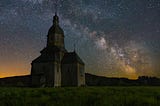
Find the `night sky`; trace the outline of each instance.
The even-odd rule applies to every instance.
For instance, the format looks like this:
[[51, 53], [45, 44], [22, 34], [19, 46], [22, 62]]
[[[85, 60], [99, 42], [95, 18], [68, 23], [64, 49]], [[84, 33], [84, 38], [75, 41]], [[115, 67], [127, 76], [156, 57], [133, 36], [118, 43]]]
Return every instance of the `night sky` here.
[[[85, 63], [85, 71], [89, 73], [110, 77], [119, 77], [136, 78], [143, 75], [150, 76], [155, 76], [160, 77], [160, 0], [58, 0], [58, 15], [60, 19], [60, 25], [63, 29], [65, 33], [65, 46], [68, 51], [74, 51], [74, 43], [76, 51]], [[0, 77], [1, 77], [30, 74], [32, 60], [33, 60], [40, 55], [40, 51], [46, 46], [47, 36], [48, 30], [52, 24], [53, 16], [55, 12], [55, 0], [0, 0]]]

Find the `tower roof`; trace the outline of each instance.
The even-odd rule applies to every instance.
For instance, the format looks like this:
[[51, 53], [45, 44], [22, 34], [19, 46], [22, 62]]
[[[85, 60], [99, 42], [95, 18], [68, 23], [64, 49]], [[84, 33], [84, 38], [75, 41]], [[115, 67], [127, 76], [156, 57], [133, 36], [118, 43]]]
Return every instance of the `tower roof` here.
[[77, 54], [75, 51], [73, 52], [65, 53], [65, 54], [62, 60], [62, 64], [66, 64], [75, 63], [79, 63], [84, 65], [84, 63], [81, 59]]
[[58, 18], [57, 14], [56, 12], [53, 18], [53, 24], [49, 30], [48, 33], [48, 35], [55, 34], [59, 34], [64, 35], [64, 33], [62, 29], [59, 25], [59, 16]]

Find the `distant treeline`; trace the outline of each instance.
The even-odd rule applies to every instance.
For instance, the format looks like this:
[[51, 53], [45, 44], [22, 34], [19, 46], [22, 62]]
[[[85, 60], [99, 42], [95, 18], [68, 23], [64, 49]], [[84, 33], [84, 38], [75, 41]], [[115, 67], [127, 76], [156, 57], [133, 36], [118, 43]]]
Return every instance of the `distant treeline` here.
[[87, 73], [86, 74], [86, 85], [89, 86], [148, 86], [146, 85], [151, 86], [160, 86], [160, 79], [155, 77], [141, 76], [137, 78], [139, 79], [133, 80], [126, 78], [118, 78], [106, 77], [98, 76]]

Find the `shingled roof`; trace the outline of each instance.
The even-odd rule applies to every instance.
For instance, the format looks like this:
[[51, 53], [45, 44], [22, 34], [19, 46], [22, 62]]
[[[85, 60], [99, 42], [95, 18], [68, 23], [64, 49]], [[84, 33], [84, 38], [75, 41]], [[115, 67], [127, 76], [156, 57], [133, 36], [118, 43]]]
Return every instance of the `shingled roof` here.
[[[45, 48], [41, 51], [41, 55], [34, 60], [33, 59], [32, 63], [36, 63], [47, 62], [59, 61], [59, 60], [55, 55], [55, 53], [60, 51], [60, 48], [59, 48], [55, 46], [49, 47], [49, 46]], [[65, 52], [65, 49], [64, 50]]]
[[75, 51], [73, 52], [65, 53], [65, 54], [62, 60], [62, 64], [66, 64], [75, 63], [79, 63], [84, 65], [84, 63], [80, 58]]
[[48, 34], [48, 35], [61, 34], [63, 37], [64, 35], [63, 29], [59, 26], [59, 18], [55, 13], [55, 16], [53, 18], [53, 24], [51, 28], [49, 29]]

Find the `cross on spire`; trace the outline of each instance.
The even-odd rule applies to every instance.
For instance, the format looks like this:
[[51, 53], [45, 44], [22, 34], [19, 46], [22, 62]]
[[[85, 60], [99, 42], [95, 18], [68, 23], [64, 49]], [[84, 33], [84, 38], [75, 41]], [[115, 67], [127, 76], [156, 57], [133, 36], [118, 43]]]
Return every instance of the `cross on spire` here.
[[54, 2], [55, 15], [53, 18], [53, 22], [54, 26], [58, 26], [59, 22], [59, 17], [57, 16], [58, 6], [58, 0], [54, 0], [53, 4]]
[[55, 6], [55, 15], [57, 15], [58, 7], [58, 0], [55, 0], [55, 4], [54, 2]]

